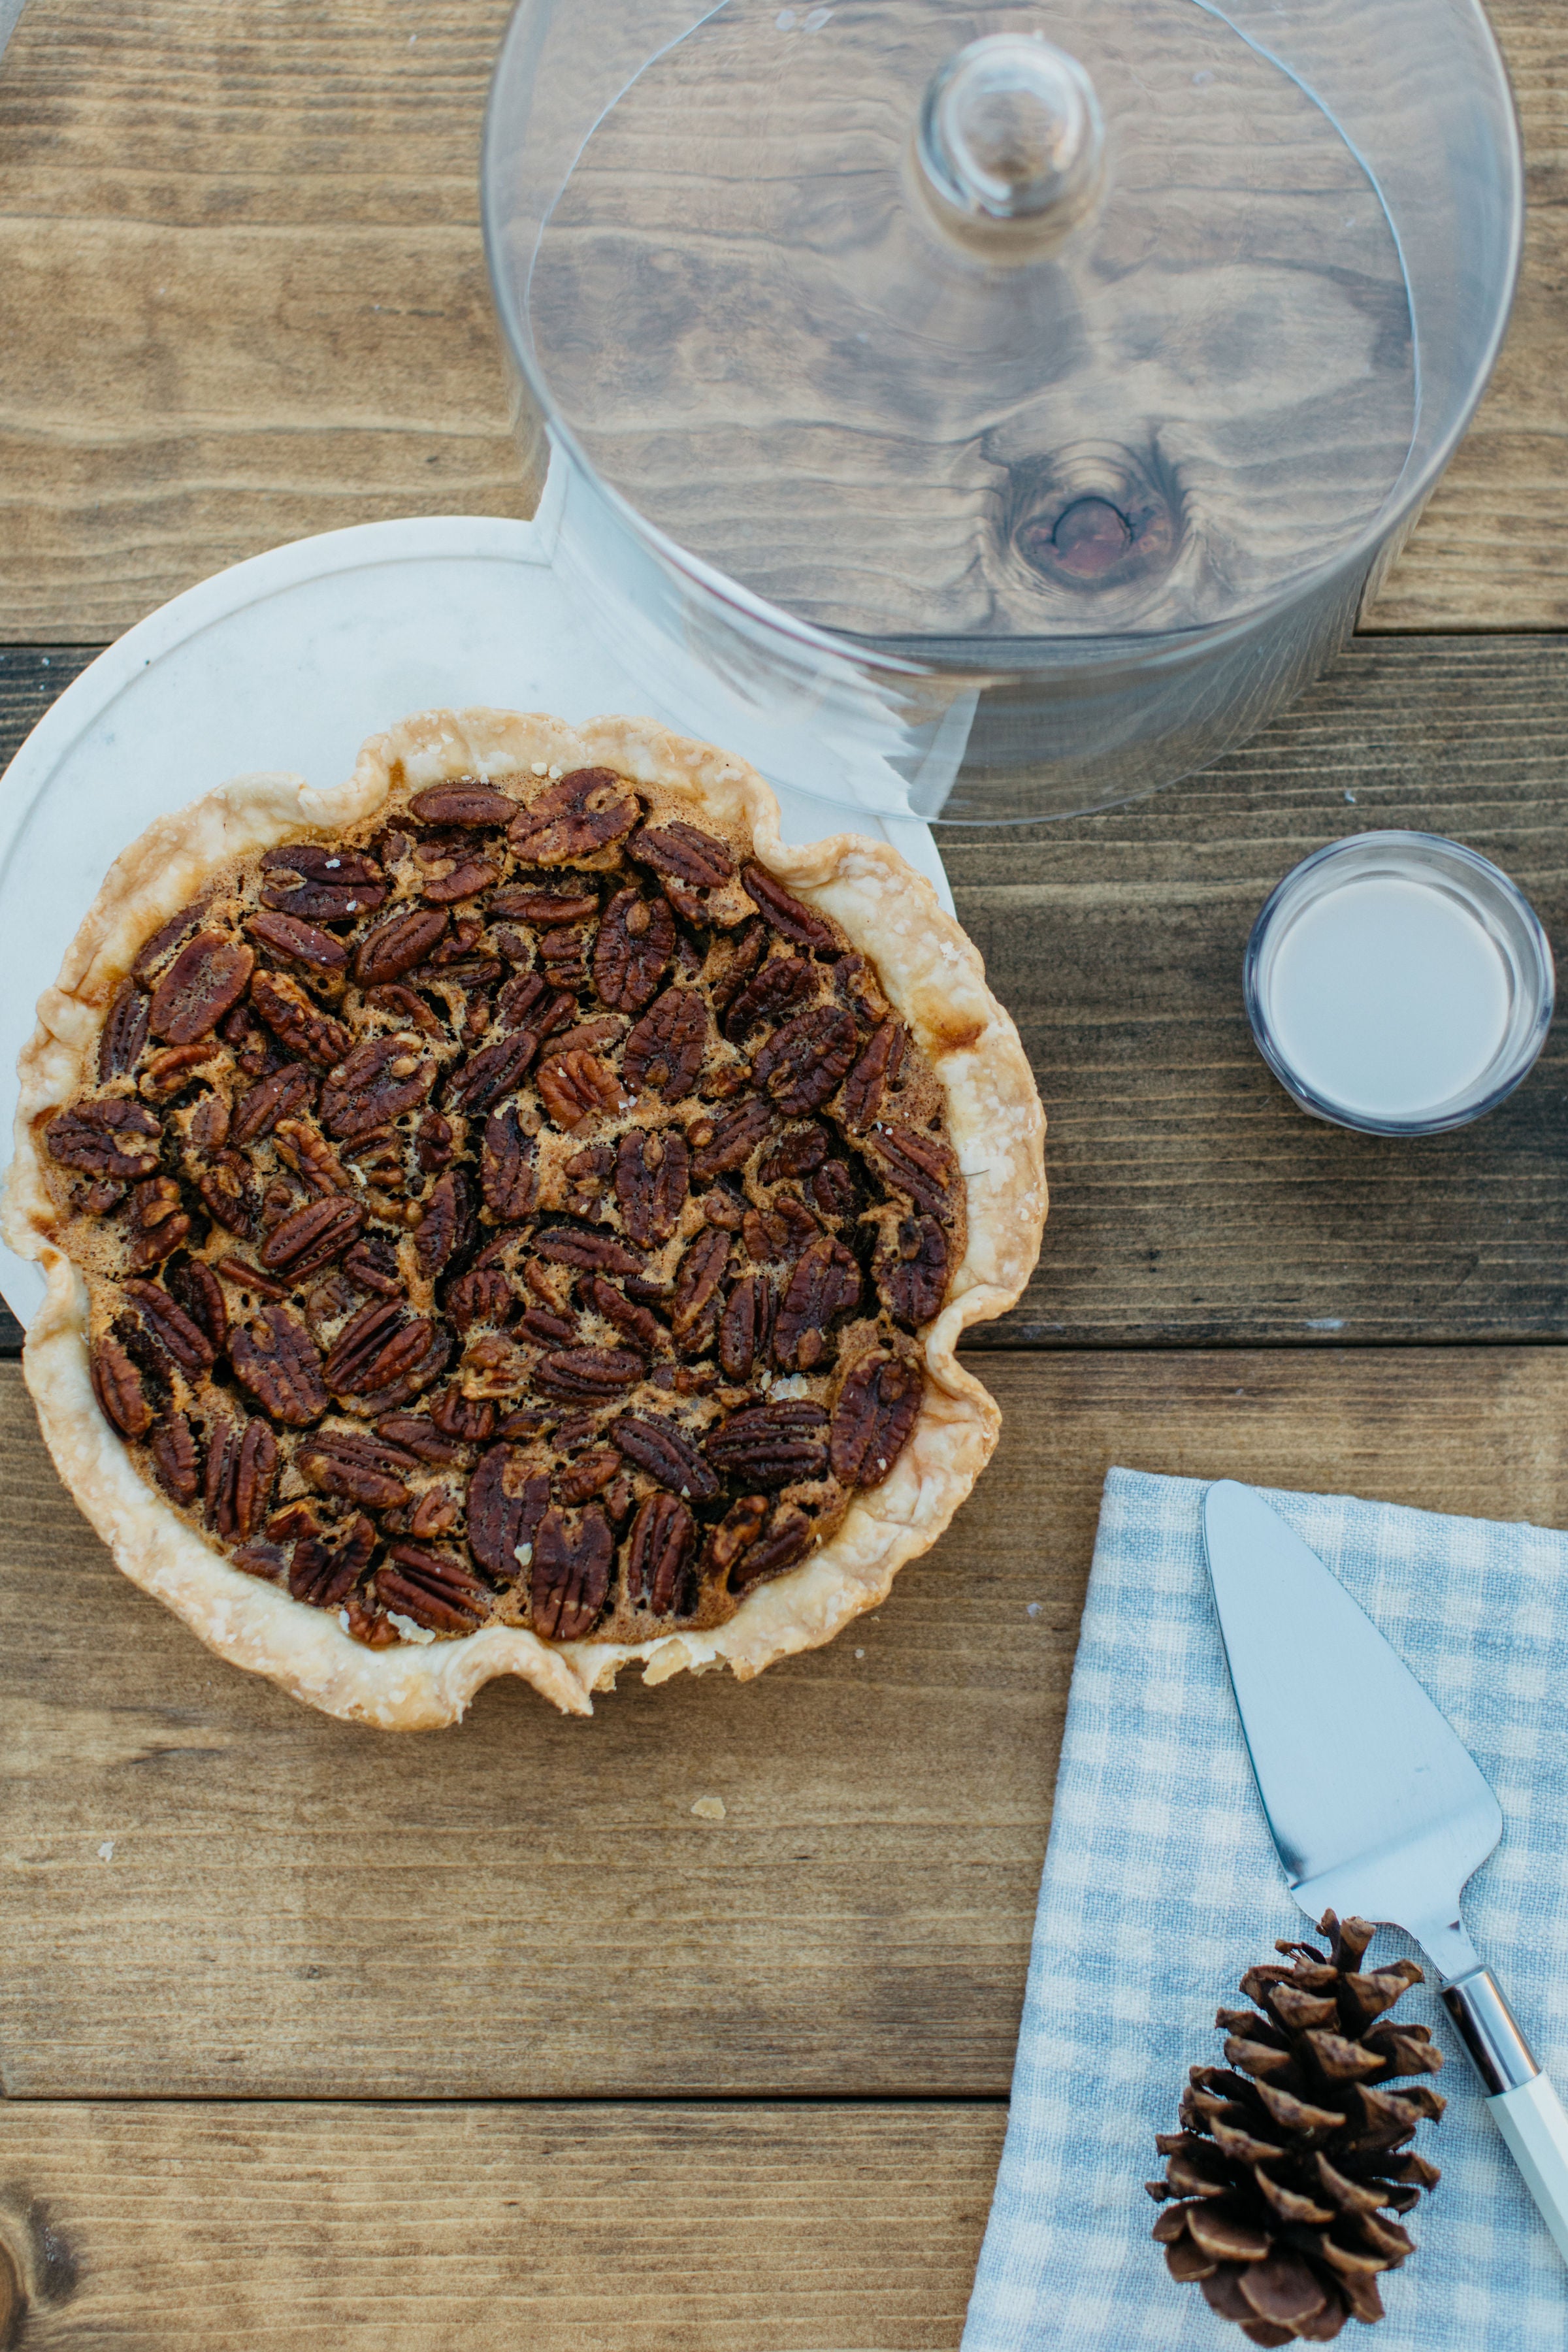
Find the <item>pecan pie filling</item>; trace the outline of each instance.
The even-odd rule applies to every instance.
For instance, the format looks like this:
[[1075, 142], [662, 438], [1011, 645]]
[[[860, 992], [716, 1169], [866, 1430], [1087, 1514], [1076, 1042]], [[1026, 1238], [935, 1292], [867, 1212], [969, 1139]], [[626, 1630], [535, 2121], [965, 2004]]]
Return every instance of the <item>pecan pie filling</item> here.
[[104, 1019], [94, 1085], [43, 1129], [68, 1253], [89, 1279], [94, 1392], [146, 1477], [238, 1568], [277, 1583], [372, 1646], [464, 1636], [490, 1622], [528, 1627], [543, 1639], [628, 1642], [722, 1623], [754, 1587], [803, 1561], [889, 1471], [912, 1433], [923, 1390], [918, 1335], [938, 1312], [964, 1245], [964, 1196], [939, 1085], [864, 957], [829, 918], [790, 894], [734, 839], [689, 824], [611, 768], [535, 772], [398, 793], [371, 824], [246, 858], [145, 943]]

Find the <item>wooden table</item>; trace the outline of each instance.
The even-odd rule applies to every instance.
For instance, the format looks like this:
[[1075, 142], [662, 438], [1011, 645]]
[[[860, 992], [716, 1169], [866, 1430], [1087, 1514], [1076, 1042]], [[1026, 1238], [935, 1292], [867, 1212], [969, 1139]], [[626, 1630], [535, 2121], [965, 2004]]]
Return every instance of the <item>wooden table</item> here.
[[[1498, 14], [1525, 122], [1533, 215], [1516, 322], [1492, 393], [1364, 634], [1295, 712], [1204, 777], [1139, 808], [951, 848], [958, 908], [1021, 1025], [1048, 1107], [1054, 1203], [1044, 1261], [1025, 1301], [978, 1351], [1007, 1415], [999, 1456], [950, 1536], [856, 1633], [745, 1688], [714, 1678], [645, 1693], [634, 1678], [585, 1725], [561, 1722], [517, 1686], [489, 1685], [460, 1731], [395, 1742], [327, 1722], [213, 1660], [112, 1570], [57, 1484], [12, 1361], [0, 1366], [0, 2236], [27, 2295], [23, 2347], [533, 2352], [903, 2352], [955, 2346], [999, 2147], [1058, 1743], [1101, 1477], [1110, 1462], [1329, 1488], [1555, 1525], [1568, 1521], [1568, 1122], [1557, 1042], [1517, 1097], [1475, 1130], [1391, 1146], [1311, 1126], [1288, 1106], [1250, 1048], [1237, 987], [1245, 932], [1267, 888], [1307, 849], [1371, 824], [1445, 830], [1500, 859], [1568, 944], [1568, 32], [1555, 0], [1509, 0]], [[505, 0], [35, 0], [0, 72], [0, 729], [7, 752], [97, 645], [222, 563], [300, 533], [389, 514], [519, 509], [476, 226], [477, 128]]]

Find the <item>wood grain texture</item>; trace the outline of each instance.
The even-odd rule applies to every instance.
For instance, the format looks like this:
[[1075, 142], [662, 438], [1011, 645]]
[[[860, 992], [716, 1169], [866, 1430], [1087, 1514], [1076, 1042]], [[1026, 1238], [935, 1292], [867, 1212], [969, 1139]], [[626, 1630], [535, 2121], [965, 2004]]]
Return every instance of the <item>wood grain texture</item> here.
[[1487, 8], [1510, 76], [1523, 137], [1527, 205], [1524, 252], [1512, 317], [1499, 363], [1472, 426], [1365, 623], [1375, 630], [1560, 628], [1568, 624], [1568, 21], [1558, 0], [1503, 0]]
[[[1000, 1452], [944, 1542], [902, 1572], [890, 1601], [837, 1642], [742, 1686], [719, 1675], [647, 1691], [631, 1675], [588, 1723], [563, 1722], [517, 1685], [489, 1685], [462, 1728], [401, 1739], [331, 1723], [205, 1655], [184, 1629], [114, 1572], [54, 1478], [14, 1367], [0, 1379], [0, 2089], [11, 2096], [1005, 2095], [1078, 1622], [1104, 1471], [1110, 1464], [1363, 1494], [1478, 1515], [1568, 1523], [1568, 1353], [1552, 1349], [999, 1355], [984, 1367], [1006, 1415]], [[706, 1797], [723, 1801], [721, 1822], [692, 1813]]]
[[[1040, 1267], [1017, 1311], [975, 1335], [975, 1347], [1561, 1339], [1568, 1329], [1568, 1107], [1560, 1031], [1516, 1097], [1476, 1126], [1423, 1142], [1379, 1142], [1307, 1119], [1289, 1102], [1256, 1054], [1243, 1012], [1239, 973], [1247, 931], [1267, 893], [1298, 858], [1332, 837], [1374, 827], [1410, 827], [1450, 834], [1495, 858], [1532, 895], [1562, 961], [1568, 952], [1568, 783], [1561, 751], [1568, 713], [1568, 646], [1552, 638], [1359, 638], [1295, 709], [1206, 773], [1138, 805], [1020, 833], [943, 830], [960, 917], [984, 951], [994, 985], [1018, 1022], [1047, 1108], [1052, 1208]], [[47, 659], [14, 650], [0, 665], [0, 756], [38, 713], [43, 682], [61, 677], [58, 648]]]
[[115, 633], [178, 589], [259, 549], [335, 526], [412, 513], [523, 510], [478, 227], [478, 156], [483, 99], [507, 0], [155, 0], [151, 8], [119, 0], [36, 0], [0, 68], [0, 273], [6, 326], [0, 385], [0, 636], [92, 639]]
[[[0, 639], [90, 640], [115, 632], [197, 578], [269, 545], [339, 525], [405, 513], [525, 511], [480, 252], [476, 169], [483, 100], [505, 0], [31, 0], [0, 73]], [[1531, 215], [1524, 285], [1497, 385], [1373, 616], [1378, 627], [1553, 627], [1567, 625], [1568, 462], [1565, 457], [1568, 88], [1557, 0], [1504, 0], [1493, 15], [1515, 78], [1530, 160]]]
[[1487, 1118], [1442, 1137], [1401, 1142], [1358, 1136], [1302, 1116], [1257, 1055], [1244, 1013], [1240, 971], [1248, 931], [1268, 893], [1299, 858], [1333, 838], [1373, 829], [1407, 827], [1457, 837], [1497, 861], [1531, 895], [1562, 961], [1568, 950], [1568, 784], [1561, 755], [1568, 648], [1553, 639], [1359, 639], [1293, 711], [1205, 773], [1136, 806], [1016, 834], [942, 835], [959, 913], [1019, 1026], [1047, 1106], [1052, 1204], [1041, 1264], [1018, 1310], [973, 1335], [975, 1346], [1562, 1339], [1568, 1326], [1568, 1114], [1561, 1029], [1516, 1095]]
[[58, 645], [0, 647], [0, 766], [6, 765], [51, 704], [102, 649], [96, 646]]
[[[0, 772], [7, 765], [28, 733], [67, 686], [94, 656], [96, 648], [56, 645], [44, 646], [0, 647]], [[0, 1300], [0, 1359], [14, 1357], [21, 1349], [21, 1327], [8, 1307]], [[0, 1169], [10, 1157], [9, 1136], [0, 1140]], [[0, 94], [4, 91], [4, 68], [0, 65]], [[5, 2343], [4, 2332], [0, 2329], [0, 2347]]]
[[321, 2107], [36, 2105], [0, 2113], [0, 2231], [17, 2249], [33, 2289], [18, 2352], [222, 2352], [265, 2344], [268, 2352], [949, 2352], [957, 2344], [999, 2153], [1005, 2112], [998, 2106]]

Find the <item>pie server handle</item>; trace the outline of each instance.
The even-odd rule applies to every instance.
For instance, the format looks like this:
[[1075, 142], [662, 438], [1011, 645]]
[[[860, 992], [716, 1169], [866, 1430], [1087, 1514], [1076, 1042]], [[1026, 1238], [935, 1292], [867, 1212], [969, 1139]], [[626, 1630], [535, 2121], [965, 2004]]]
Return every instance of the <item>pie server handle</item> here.
[[1568, 2262], [1568, 2116], [1551, 2080], [1539, 2068], [1497, 1982], [1484, 1967], [1444, 1985], [1442, 1995], [1488, 2093], [1488, 2108], [1563, 2257]]

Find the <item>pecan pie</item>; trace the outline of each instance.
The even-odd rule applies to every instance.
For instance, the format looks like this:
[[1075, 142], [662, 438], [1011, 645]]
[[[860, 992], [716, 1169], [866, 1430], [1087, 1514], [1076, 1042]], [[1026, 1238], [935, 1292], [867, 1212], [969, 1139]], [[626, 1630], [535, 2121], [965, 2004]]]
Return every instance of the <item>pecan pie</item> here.
[[894, 851], [851, 837], [785, 849], [768, 788], [743, 763], [644, 724], [430, 713], [373, 740], [339, 792], [247, 777], [153, 828], [113, 868], [27, 1048], [7, 1231], [48, 1268], [49, 1299], [27, 1340], [26, 1374], [61, 1471], [127, 1572], [171, 1603], [213, 1647], [331, 1711], [399, 1727], [449, 1720], [488, 1675], [514, 1671], [575, 1712], [632, 1657], [650, 1679], [725, 1659], [742, 1675], [831, 1635], [943, 1528], [994, 1443], [995, 1407], [952, 1355], [962, 1328], [1012, 1303], [1034, 1264], [1045, 1207], [1039, 1107], [1021, 1049], [966, 940]]

